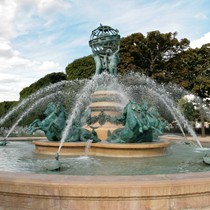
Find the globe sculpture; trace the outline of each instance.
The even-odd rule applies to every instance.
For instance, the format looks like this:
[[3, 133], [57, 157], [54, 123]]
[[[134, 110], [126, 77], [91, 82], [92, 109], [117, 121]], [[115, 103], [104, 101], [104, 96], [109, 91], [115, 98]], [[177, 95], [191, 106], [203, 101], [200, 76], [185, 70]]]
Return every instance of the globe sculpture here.
[[92, 33], [90, 37], [89, 46], [91, 47], [96, 66], [96, 69], [95, 74], [100, 74], [105, 71], [109, 72], [112, 75], [116, 76], [117, 72], [117, 66], [119, 62], [119, 58], [120, 40], [120, 35], [117, 33], [120, 32], [116, 29], [111, 28], [110, 26], [100, 25], [99, 27], [92, 31]]

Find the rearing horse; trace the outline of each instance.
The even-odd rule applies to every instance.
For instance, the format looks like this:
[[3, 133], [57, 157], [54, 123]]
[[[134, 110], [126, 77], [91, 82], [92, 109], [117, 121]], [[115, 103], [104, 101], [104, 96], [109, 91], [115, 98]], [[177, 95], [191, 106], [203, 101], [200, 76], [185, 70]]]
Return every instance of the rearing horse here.
[[140, 105], [135, 102], [129, 101], [129, 102], [125, 107], [121, 116], [116, 118], [124, 125], [124, 128], [122, 128], [115, 130], [111, 135], [111, 132], [108, 132], [108, 137], [107, 141], [109, 142], [116, 143], [130, 143], [151, 142], [153, 139], [153, 135], [154, 133], [158, 133], [160, 134], [165, 125], [159, 118], [159, 114], [155, 108], [153, 107], [148, 108], [147, 102], [142, 105]]
[[65, 109], [62, 105], [61, 103], [54, 103], [52, 102], [48, 104], [47, 108], [44, 113], [46, 117], [43, 120], [37, 119], [30, 124], [28, 128], [31, 134], [37, 130], [41, 130], [44, 131], [45, 134], [49, 141], [59, 141], [61, 138], [61, 134], [66, 124], [66, 116]]

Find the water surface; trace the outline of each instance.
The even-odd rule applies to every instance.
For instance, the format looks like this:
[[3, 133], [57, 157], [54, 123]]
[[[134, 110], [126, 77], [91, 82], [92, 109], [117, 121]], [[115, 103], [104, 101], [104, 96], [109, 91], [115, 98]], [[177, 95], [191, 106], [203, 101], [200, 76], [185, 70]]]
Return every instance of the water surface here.
[[210, 171], [210, 166], [204, 165], [202, 158], [205, 152], [197, 151], [194, 145], [181, 141], [172, 141], [171, 146], [168, 152], [168, 155], [160, 157], [140, 158], [121, 158], [99, 157], [93, 157], [78, 156], [74, 157], [60, 156], [61, 171], [56, 172], [46, 171], [47, 165], [55, 161], [54, 156], [42, 155], [34, 153], [35, 146], [29, 141], [11, 141], [4, 147], [0, 147], [0, 171], [35, 173], [46, 173], [72, 175], [97, 175], [108, 176], [115, 175], [119, 176], [132, 175], [159, 174], [184, 173]]

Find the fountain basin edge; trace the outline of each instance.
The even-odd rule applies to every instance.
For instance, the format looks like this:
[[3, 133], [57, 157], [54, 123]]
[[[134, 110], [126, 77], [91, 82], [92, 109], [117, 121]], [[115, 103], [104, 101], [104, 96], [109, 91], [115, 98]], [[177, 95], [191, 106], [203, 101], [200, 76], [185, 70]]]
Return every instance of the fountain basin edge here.
[[180, 209], [207, 209], [210, 205], [210, 172], [200, 173], [157, 175], [127, 176], [80, 176], [58, 175], [36, 174], [5, 172], [0, 172], [0, 197], [1, 201], [0, 206], [3, 209], [37, 209], [41, 210], [48, 209], [65, 209], [78, 210], [83, 209], [87, 210], [98, 209], [103, 210], [107, 209], [112, 210], [125, 210], [129, 209], [136, 210], [144, 210], [149, 209], [153, 210]]
[[[124, 144], [102, 143], [92, 143], [89, 151], [89, 155], [92, 156], [116, 157], [149, 157], [162, 156], [167, 154], [167, 149], [170, 145], [170, 141], [160, 141], [156, 142], [143, 143], [135, 144], [137, 143], [131, 144]], [[86, 142], [64, 142], [61, 149], [60, 154], [62, 155], [75, 156], [79, 156], [84, 155], [85, 148], [86, 144]], [[60, 143], [60, 142], [38, 141], [34, 141], [32, 142], [35, 146], [35, 152], [38, 153], [42, 154], [55, 155], [59, 147]]]

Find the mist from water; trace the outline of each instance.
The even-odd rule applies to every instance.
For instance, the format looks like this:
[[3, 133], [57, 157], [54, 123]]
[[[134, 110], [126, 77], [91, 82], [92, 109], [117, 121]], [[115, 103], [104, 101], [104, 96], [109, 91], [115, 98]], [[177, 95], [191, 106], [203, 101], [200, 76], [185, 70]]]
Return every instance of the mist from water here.
[[0, 118], [0, 125], [1, 125], [7, 120], [11, 118], [13, 114], [17, 113], [22, 111], [23, 108], [24, 110], [26, 106], [32, 102], [36, 103], [35, 102], [35, 101], [40, 99], [41, 98], [46, 96], [46, 95], [60, 91], [64, 91], [64, 88], [68, 88], [68, 86], [78, 86], [78, 84], [82, 84], [83, 82], [85, 85], [86, 80], [76, 80], [72, 81], [63, 81], [53, 84], [50, 85], [44, 88], [42, 88], [36, 92], [32, 94], [26, 98], [22, 100], [14, 107], [9, 111], [6, 114], [6, 115]]
[[18, 124], [22, 121], [25, 116], [26, 116], [32, 111], [36, 108], [42, 103], [49, 100], [50, 99], [56, 96], [64, 94], [60, 91], [59, 91], [55, 93], [53, 93], [42, 98], [38, 100], [29, 108], [22, 113], [18, 118], [18, 119], [13, 125], [8, 132], [5, 138], [6, 140]]
[[[114, 77], [106, 72], [99, 75], [95, 75], [91, 80], [86, 79], [70, 81], [63, 81], [46, 87], [29, 96], [29, 97], [23, 100], [15, 107], [7, 113], [4, 117], [0, 118], [0, 125], [4, 123], [6, 120], [11, 118], [14, 113], [23, 111], [19, 118], [12, 127], [7, 135], [7, 138], [16, 125], [27, 115], [28, 115], [33, 108], [49, 98], [51, 94], [61, 92], [65, 95], [65, 103], [71, 103], [69, 111], [69, 115], [67, 120], [67, 124], [63, 132], [58, 152], [59, 153], [63, 143], [67, 139], [73, 120], [85, 110], [91, 102], [91, 95], [97, 90], [105, 89], [118, 91], [121, 95], [123, 100], [123, 105], [125, 106], [129, 100], [133, 100], [140, 104], [145, 100], [150, 104], [158, 107], [160, 111], [167, 108], [168, 111], [177, 122], [180, 129], [185, 137], [183, 126], [187, 129], [188, 133], [197, 141], [198, 145], [202, 148], [202, 146], [199, 141], [195, 132], [192, 127], [186, 119], [181, 113], [178, 108], [177, 103], [179, 99], [191, 94], [186, 90], [174, 84], [159, 84], [150, 78], [142, 74], [132, 72], [122, 76]], [[206, 115], [210, 117], [210, 111], [200, 98], [195, 96], [194, 101], [202, 107]], [[34, 103], [34, 106], [27, 108], [27, 104]]]
[[91, 102], [91, 94], [92, 94], [97, 90], [101, 90], [99, 89], [105, 90], [103, 89], [110, 90], [116, 90], [120, 88], [120, 86], [117, 81], [117, 78], [105, 72], [99, 75], [95, 75], [91, 80], [89, 80], [82, 90], [77, 94], [77, 99], [75, 103], [74, 107], [72, 111], [69, 115], [67, 121], [67, 125], [64, 130], [62, 134], [62, 136], [59, 148], [57, 154], [59, 154], [63, 144], [66, 140], [67, 138], [74, 119], [82, 113], [88, 106]]

